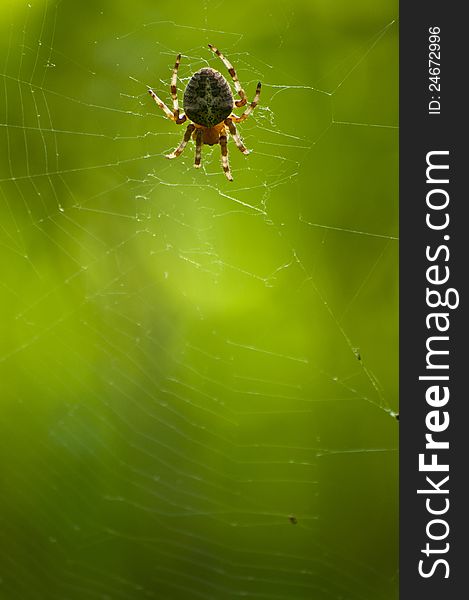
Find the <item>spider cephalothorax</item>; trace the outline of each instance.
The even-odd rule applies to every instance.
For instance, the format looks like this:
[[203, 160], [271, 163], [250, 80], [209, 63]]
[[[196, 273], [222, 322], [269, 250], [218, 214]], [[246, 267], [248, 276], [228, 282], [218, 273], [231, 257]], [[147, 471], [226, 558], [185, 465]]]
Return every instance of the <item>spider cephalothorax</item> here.
[[201, 164], [201, 150], [203, 144], [213, 145], [220, 143], [223, 169], [228, 180], [233, 181], [228, 160], [227, 137], [229, 132], [233, 138], [240, 151], [244, 154], [249, 154], [239, 135], [235, 124], [244, 121], [256, 107], [260, 96], [261, 82], [258, 83], [254, 99], [247, 107], [243, 114], [239, 117], [232, 113], [234, 107], [241, 107], [247, 104], [247, 97], [239, 82], [234, 68], [218, 49], [209, 44], [210, 49], [219, 56], [231, 75], [240, 100], [235, 101], [230, 87], [223, 75], [214, 69], [207, 67], [201, 69], [194, 74], [189, 81], [185, 90], [183, 103], [184, 114], [180, 114], [177, 92], [177, 74], [181, 58], [180, 53], [177, 57], [171, 80], [171, 93], [173, 104], [173, 112], [168, 108], [162, 100], [149, 88], [149, 93], [160, 108], [165, 112], [166, 116], [178, 125], [190, 120], [182, 141], [178, 147], [166, 157], [172, 159], [180, 155], [192, 136], [196, 144], [195, 161], [194, 166], [198, 168]]

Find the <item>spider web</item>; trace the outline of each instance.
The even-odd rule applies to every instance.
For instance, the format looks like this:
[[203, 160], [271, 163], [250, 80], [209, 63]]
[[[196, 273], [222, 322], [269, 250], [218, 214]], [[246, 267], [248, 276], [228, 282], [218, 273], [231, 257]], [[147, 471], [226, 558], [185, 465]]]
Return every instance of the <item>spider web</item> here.
[[[293, 3], [290, 8], [267, 5], [233, 15], [232, 4], [208, 0], [176, 17], [173, 6], [119, 3], [15, 2], [1, 6], [0, 184], [3, 322], [0, 349], [2, 391], [1, 432], [1, 599], [58, 599], [223, 598], [383, 600], [397, 597], [397, 260], [396, 4], [386, 1], [371, 15], [368, 4], [325, 6], [321, 3]], [[180, 99], [192, 72], [206, 65], [225, 71], [206, 45], [210, 42], [219, 46], [235, 66], [250, 100], [259, 79], [263, 84], [260, 106], [238, 129], [252, 154], [245, 157], [229, 142], [233, 183], [227, 182], [220, 167], [220, 147], [203, 147], [202, 170], [193, 169], [193, 143], [174, 161], [163, 157], [180, 142], [184, 129], [168, 121], [147, 95], [149, 85], [169, 104], [169, 80], [176, 53], [182, 52], [178, 86]]]

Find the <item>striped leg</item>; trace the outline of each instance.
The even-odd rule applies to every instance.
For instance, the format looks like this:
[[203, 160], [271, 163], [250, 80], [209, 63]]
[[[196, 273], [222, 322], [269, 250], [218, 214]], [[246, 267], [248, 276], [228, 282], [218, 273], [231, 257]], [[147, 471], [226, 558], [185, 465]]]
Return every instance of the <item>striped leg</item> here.
[[170, 89], [173, 105], [173, 114], [177, 124], [183, 122], [187, 119], [183, 116], [184, 121], [181, 121], [177, 93], [177, 78], [178, 70], [181, 58], [181, 54], [178, 54], [176, 60], [175, 67], [174, 65], [171, 81]]
[[179, 111], [176, 118], [174, 111], [173, 113], [160, 98], [156, 95], [152, 89], [148, 89], [149, 93], [159, 108], [163, 110], [166, 116], [177, 124], [183, 124], [187, 119], [186, 115], [179, 116]]
[[171, 111], [161, 99], [154, 93], [152, 89], [148, 90], [154, 101], [165, 113], [168, 118], [178, 124], [184, 123], [188, 118], [184, 115], [180, 116], [180, 112], [177, 95], [177, 74], [181, 58], [181, 54], [178, 54], [171, 78], [170, 90], [173, 104], [173, 111]]
[[195, 129], [195, 127], [193, 124], [189, 124], [184, 135], [183, 139], [178, 147], [172, 152], [166, 156], [169, 160], [177, 157], [182, 153], [191, 137], [192, 133]]
[[227, 138], [226, 134], [222, 134], [219, 139], [221, 148], [222, 164], [223, 170], [226, 176], [229, 181], [234, 181], [231, 173], [228, 159], [228, 155]]
[[168, 118], [174, 121], [175, 119], [174, 115], [162, 100], [154, 93], [152, 89], [148, 89], [149, 93], [159, 108], [163, 110]]
[[244, 145], [238, 132], [236, 127], [233, 122], [231, 118], [226, 118], [225, 122], [238, 148], [242, 153], [246, 155], [250, 152]]
[[239, 117], [233, 114], [230, 117], [234, 123], [239, 123], [243, 121], [248, 118], [251, 113], [257, 105], [259, 101], [261, 89], [261, 82], [258, 82], [254, 99], [246, 109], [243, 114]]
[[196, 141], [195, 160], [194, 166], [199, 169], [201, 165], [202, 143], [203, 133], [202, 129], [197, 129], [195, 141]]
[[235, 102], [236, 106], [239, 107], [243, 106], [247, 103], [247, 99], [246, 94], [239, 81], [235, 70], [231, 63], [226, 58], [217, 48], [210, 44], [208, 44], [209, 48], [220, 58], [229, 72], [234, 82], [235, 88], [241, 99], [241, 100]]

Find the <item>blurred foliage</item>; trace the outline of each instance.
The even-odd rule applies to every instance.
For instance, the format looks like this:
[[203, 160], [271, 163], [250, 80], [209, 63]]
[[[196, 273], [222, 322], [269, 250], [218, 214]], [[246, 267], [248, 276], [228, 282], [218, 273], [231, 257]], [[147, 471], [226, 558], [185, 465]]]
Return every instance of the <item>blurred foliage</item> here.
[[[13, 1], [0, 4], [0, 186], [2, 291], [0, 453], [0, 598], [7, 600], [250, 598], [293, 600], [391, 600], [398, 596], [397, 393], [398, 53], [397, 2], [299, 0], [238, 5], [216, 0], [177, 6], [159, 1]], [[163, 157], [180, 142], [184, 129], [168, 121], [147, 95], [148, 85], [169, 103], [169, 81], [176, 54], [182, 52], [179, 96], [192, 73], [206, 64], [227, 73], [206, 46], [215, 43], [232, 60], [251, 100], [258, 80], [264, 82], [260, 106], [239, 128], [252, 154], [245, 157], [229, 144], [234, 183], [224, 180], [217, 147], [203, 149], [203, 170], [193, 170], [194, 144], [174, 162]]]

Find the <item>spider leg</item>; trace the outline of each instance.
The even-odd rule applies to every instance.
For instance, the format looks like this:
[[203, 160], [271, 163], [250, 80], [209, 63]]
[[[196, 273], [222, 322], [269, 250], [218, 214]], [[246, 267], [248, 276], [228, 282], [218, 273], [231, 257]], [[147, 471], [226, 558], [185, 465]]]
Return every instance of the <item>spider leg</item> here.
[[195, 141], [196, 143], [195, 160], [194, 164], [195, 168], [200, 168], [201, 164], [202, 145], [203, 133], [202, 129], [197, 129], [196, 134]]
[[168, 118], [178, 124], [184, 123], [187, 119], [186, 115], [180, 116], [180, 112], [177, 95], [177, 74], [181, 58], [181, 54], [178, 54], [172, 75], [170, 88], [173, 105], [173, 112], [166, 105], [154, 92], [151, 88], [148, 91], [151, 96], [159, 108], [163, 110]]
[[235, 141], [236, 145], [241, 152], [246, 155], [250, 152], [244, 145], [238, 132], [236, 127], [233, 122], [231, 118], [227, 118], [224, 122], [227, 126], [234, 141]]
[[186, 129], [183, 139], [177, 148], [172, 152], [166, 156], [169, 160], [177, 157], [182, 153], [190, 139], [191, 135], [195, 129], [195, 127], [193, 124], [189, 124]]
[[151, 96], [160, 109], [162, 109], [167, 117], [171, 120], [175, 122], [176, 124], [180, 124], [184, 123], [187, 119], [186, 115], [175, 117], [175, 115], [166, 105], [154, 92], [151, 88], [148, 91]]
[[224, 133], [220, 136], [219, 140], [221, 148], [222, 161], [222, 165], [225, 175], [229, 181], [234, 181], [231, 173], [228, 158], [227, 135]]
[[175, 120], [173, 112], [169, 109], [163, 101], [155, 94], [151, 88], [148, 91], [151, 96], [160, 109], [164, 111], [166, 116], [171, 120]]
[[247, 102], [247, 96], [238, 79], [235, 69], [225, 56], [215, 47], [211, 44], [208, 44], [209, 48], [220, 58], [229, 72], [234, 82], [235, 88], [241, 99], [235, 102], [236, 106], [239, 107], [244, 106]]
[[259, 101], [261, 89], [261, 82], [258, 82], [255, 95], [253, 100], [241, 116], [237, 116], [233, 114], [228, 117], [235, 123], [239, 123], [243, 121], [248, 118], [251, 113], [256, 107]]
[[177, 78], [178, 70], [181, 58], [181, 54], [178, 54], [176, 60], [175, 67], [174, 65], [171, 81], [170, 89], [173, 105], [173, 112], [174, 118], [177, 124], [181, 124], [187, 120], [187, 118], [184, 114], [180, 118], [180, 112], [177, 94]]

